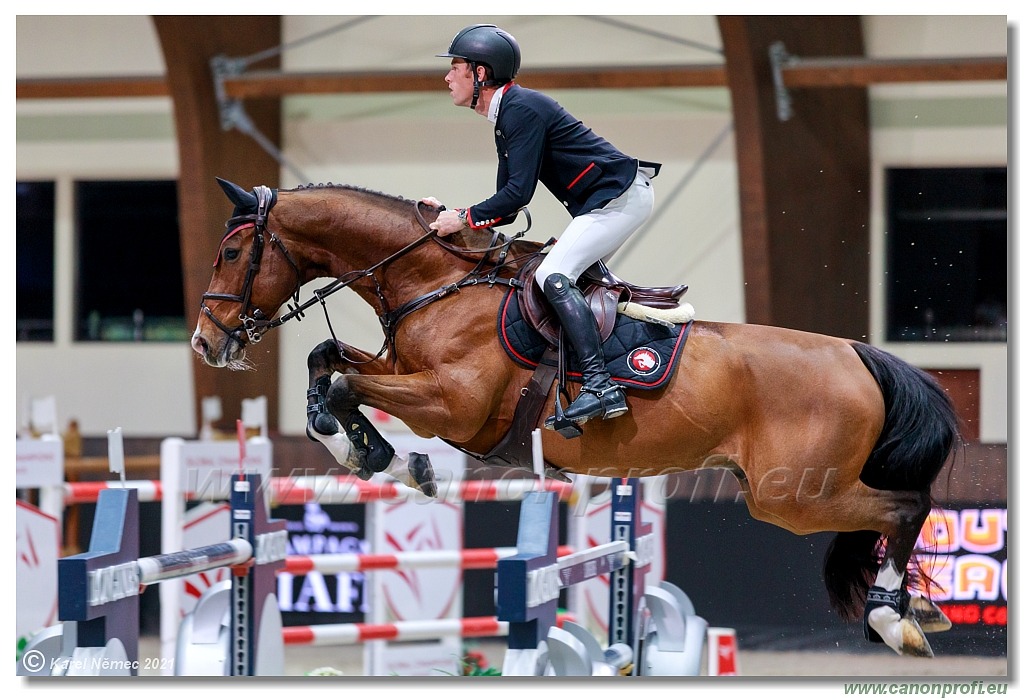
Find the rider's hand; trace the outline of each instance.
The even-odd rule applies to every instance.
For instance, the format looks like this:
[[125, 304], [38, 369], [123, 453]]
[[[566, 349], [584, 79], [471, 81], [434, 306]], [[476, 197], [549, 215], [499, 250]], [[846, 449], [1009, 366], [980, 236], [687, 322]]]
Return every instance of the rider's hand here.
[[421, 198], [420, 202], [440, 209], [443, 205], [440, 201], [433, 197], [424, 197], [426, 198]]
[[444, 237], [456, 232], [464, 228], [466, 224], [459, 216], [458, 212], [454, 210], [445, 210], [439, 214], [436, 220], [430, 224], [430, 228], [436, 231], [440, 236]]

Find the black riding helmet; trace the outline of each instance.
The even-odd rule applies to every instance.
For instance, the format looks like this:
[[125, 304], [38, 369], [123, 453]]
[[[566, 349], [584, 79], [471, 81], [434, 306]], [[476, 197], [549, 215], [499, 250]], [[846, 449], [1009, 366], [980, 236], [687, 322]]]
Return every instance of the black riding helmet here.
[[[475, 24], [462, 29], [453, 39], [447, 53], [436, 55], [439, 57], [460, 58], [469, 62], [474, 78], [474, 96], [471, 108], [475, 108], [479, 94], [479, 86], [500, 86], [512, 81], [520, 69], [521, 55], [519, 45], [513, 36], [492, 24]], [[480, 83], [476, 75], [476, 67], [481, 64], [488, 66], [492, 72], [494, 78]]]

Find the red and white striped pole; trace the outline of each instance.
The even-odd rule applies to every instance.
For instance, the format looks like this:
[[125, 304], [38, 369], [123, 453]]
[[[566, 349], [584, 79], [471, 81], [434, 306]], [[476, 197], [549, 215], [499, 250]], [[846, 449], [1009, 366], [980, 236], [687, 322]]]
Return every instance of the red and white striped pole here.
[[[442, 551], [412, 551], [383, 554], [346, 554], [292, 555], [287, 557], [283, 571], [294, 575], [304, 575], [314, 571], [324, 574], [377, 570], [439, 568], [458, 568], [464, 570], [495, 569], [500, 558], [515, 555], [517, 551], [515, 547], [504, 547]], [[563, 545], [559, 550], [559, 556], [571, 555], [571, 548]]]
[[[272, 480], [271, 485], [274, 502], [283, 505], [303, 504], [313, 502], [324, 504], [356, 504], [387, 500], [398, 500], [411, 497], [421, 497], [420, 492], [395, 482], [366, 482], [350, 477], [313, 476], [309, 477], [279, 477]], [[439, 483], [436, 501], [445, 502], [479, 502], [518, 501], [539, 490], [555, 491], [561, 500], [567, 500], [573, 492], [573, 484], [548, 481], [541, 485], [535, 479], [513, 479], [509, 480], [474, 480]]]
[[[358, 623], [284, 627], [283, 632], [285, 645], [323, 646], [338, 646], [359, 644], [374, 640], [399, 641], [417, 641], [430, 640], [445, 636], [458, 636], [463, 638], [507, 636], [508, 632], [508, 622], [500, 621], [495, 617], [474, 617], [469, 618], [446, 620], [417, 620], [378, 624]], [[573, 620], [572, 615], [559, 614], [557, 622], [560, 627], [565, 620]]]
[[[349, 477], [275, 477], [270, 480], [271, 497], [275, 505], [297, 505], [313, 502], [324, 504], [362, 504], [379, 500], [398, 500], [419, 494], [419, 492], [396, 483], [381, 483], [365, 482]], [[540, 490], [554, 491], [561, 500], [567, 500], [572, 492], [572, 485], [559, 482], [546, 481], [542, 489], [538, 489], [538, 482], [530, 479], [463, 481], [440, 487], [437, 500], [448, 502], [501, 502], [522, 500], [527, 494]], [[162, 482], [158, 480], [133, 480], [127, 481], [70, 482], [64, 484], [65, 505], [95, 503], [101, 491], [110, 488], [133, 488], [138, 490], [140, 502], [154, 502], [163, 500]], [[225, 489], [224, 493], [184, 494], [188, 500], [226, 500], [229, 495]]]
[[129, 480], [124, 482], [116, 481], [88, 482], [70, 482], [64, 483], [64, 501], [65, 505], [96, 503], [101, 491], [113, 488], [137, 489], [139, 502], [152, 502], [163, 501], [163, 492], [160, 480]]
[[508, 623], [499, 621], [493, 616], [448, 620], [426, 620], [404, 621], [382, 624], [358, 623], [287, 627], [283, 629], [285, 645], [334, 646], [358, 644], [373, 640], [404, 641], [418, 641], [435, 639], [442, 636], [481, 637], [502, 636], [507, 635]]

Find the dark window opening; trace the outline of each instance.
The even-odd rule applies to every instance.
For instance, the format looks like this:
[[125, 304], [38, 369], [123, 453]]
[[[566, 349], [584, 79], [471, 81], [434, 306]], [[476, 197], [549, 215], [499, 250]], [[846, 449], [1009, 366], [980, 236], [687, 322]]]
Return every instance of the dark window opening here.
[[1008, 225], [1006, 168], [907, 168], [887, 171], [887, 273], [888, 281], [887, 340], [899, 342], [951, 342], [982, 341], [1007, 342]]
[[16, 303], [16, 319], [17, 341], [31, 341], [52, 342], [54, 338], [55, 223], [55, 183], [51, 181], [18, 181], [16, 185], [16, 276], [17, 280]]
[[78, 273], [75, 318], [77, 341], [179, 341], [187, 339], [189, 335], [185, 325], [177, 191], [175, 181], [79, 181], [75, 186]]

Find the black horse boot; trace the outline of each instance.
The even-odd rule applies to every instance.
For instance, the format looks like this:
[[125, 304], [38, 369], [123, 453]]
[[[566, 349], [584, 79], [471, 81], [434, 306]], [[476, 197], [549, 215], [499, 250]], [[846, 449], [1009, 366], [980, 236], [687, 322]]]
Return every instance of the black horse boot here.
[[[563, 336], [571, 345], [579, 362], [583, 380], [579, 395], [564, 412], [564, 418], [575, 424], [581, 424], [593, 418], [609, 419], [626, 413], [628, 409], [622, 387], [612, 382], [605, 364], [600, 335], [594, 315], [580, 290], [565, 276], [558, 272], [546, 277], [543, 288], [544, 293], [557, 315], [563, 330]], [[552, 428], [555, 420], [554, 415], [545, 422], [545, 427]]]

